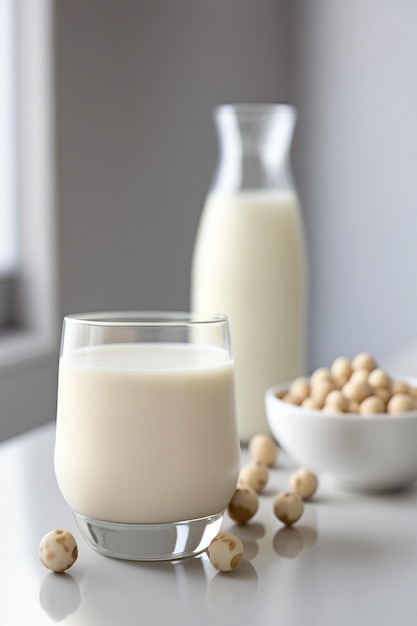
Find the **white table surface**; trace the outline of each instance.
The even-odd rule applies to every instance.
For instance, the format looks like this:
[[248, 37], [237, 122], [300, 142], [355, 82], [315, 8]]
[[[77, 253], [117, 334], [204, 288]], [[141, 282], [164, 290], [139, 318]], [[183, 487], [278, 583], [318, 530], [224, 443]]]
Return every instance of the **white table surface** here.
[[[368, 625], [389, 626], [417, 624], [417, 485], [403, 491], [382, 495], [351, 494], [338, 490], [324, 478], [314, 499], [306, 504], [304, 515], [295, 527], [287, 530], [272, 514], [272, 500], [277, 491], [286, 489], [292, 464], [281, 454], [277, 467], [271, 471], [268, 485], [260, 500], [260, 510], [247, 526], [238, 527], [226, 516], [222, 527], [240, 536], [244, 544], [244, 560], [235, 572], [224, 574], [214, 570], [205, 555], [172, 563], [144, 563], [119, 561], [101, 556], [85, 544], [57, 487], [53, 469], [54, 424], [50, 424], [0, 444], [1, 551], [0, 564], [0, 626], [57, 624], [90, 626], [167, 624], [200, 626], [204, 625], [355, 626]], [[79, 543], [79, 561], [65, 574], [54, 574], [43, 567], [38, 558], [39, 541], [45, 533], [58, 527], [70, 529]]]

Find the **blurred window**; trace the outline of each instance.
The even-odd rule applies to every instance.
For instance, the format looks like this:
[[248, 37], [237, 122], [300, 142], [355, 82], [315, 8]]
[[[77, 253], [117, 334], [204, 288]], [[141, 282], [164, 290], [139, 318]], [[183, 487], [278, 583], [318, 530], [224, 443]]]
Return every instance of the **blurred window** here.
[[16, 157], [15, 148], [16, 144], [15, 91], [15, 25], [14, 4], [13, 0], [0, 0], [0, 327], [11, 324], [13, 315], [13, 283], [15, 279], [17, 264], [17, 215], [16, 190]]
[[0, 369], [9, 371], [13, 365], [51, 354], [55, 347], [57, 333], [56, 244], [55, 205], [53, 70], [53, 0], [0, 0]]

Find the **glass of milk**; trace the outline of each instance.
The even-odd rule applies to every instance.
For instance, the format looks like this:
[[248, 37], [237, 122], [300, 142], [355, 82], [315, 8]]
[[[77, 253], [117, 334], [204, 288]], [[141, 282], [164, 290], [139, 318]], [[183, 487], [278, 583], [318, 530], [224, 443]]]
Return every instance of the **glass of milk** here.
[[220, 529], [223, 514], [235, 490], [239, 470], [240, 450], [235, 414], [234, 367], [230, 346], [228, 320], [222, 315], [209, 316], [169, 312], [102, 312], [68, 316], [64, 318], [59, 369], [56, 439], [55, 448], [55, 472], [61, 492], [72, 510], [82, 535], [93, 548], [107, 556], [138, 560], [169, 560], [193, 555], [203, 551]]

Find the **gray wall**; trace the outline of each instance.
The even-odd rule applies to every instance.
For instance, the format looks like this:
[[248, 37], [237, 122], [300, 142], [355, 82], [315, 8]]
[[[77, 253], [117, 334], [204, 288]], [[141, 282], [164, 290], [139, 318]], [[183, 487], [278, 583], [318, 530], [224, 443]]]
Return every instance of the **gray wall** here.
[[56, 3], [56, 61], [58, 129], [58, 170], [60, 201], [61, 299], [63, 312], [101, 308], [189, 309], [189, 270], [194, 236], [215, 160], [216, 146], [211, 116], [213, 105], [223, 101], [287, 100], [291, 98], [290, 74], [288, 65], [291, 17], [288, 2], [227, 0], [216, 0], [208, 2], [160, 0], [149, 2], [103, 0], [73, 1]]
[[294, 158], [300, 191], [306, 211], [311, 263], [310, 366], [326, 364], [336, 355], [368, 349], [382, 360], [417, 340], [417, 306], [416, 277], [417, 255], [417, 126], [415, 114], [417, 106], [416, 38], [417, 4], [411, 0], [356, 0], [350, 1], [308, 0], [295, 3], [296, 40], [293, 71], [296, 78], [295, 99], [299, 106], [300, 120]]
[[[409, 0], [299, 0], [141, 0], [55, 0], [55, 56], [59, 313], [108, 308], [188, 309], [190, 263], [196, 227], [217, 154], [211, 116], [212, 107], [219, 102], [278, 101], [294, 102], [300, 110], [293, 151], [294, 172], [305, 214], [310, 261], [309, 368], [328, 363], [335, 355], [369, 349], [380, 360], [416, 340], [416, 307], [415, 282], [417, 215], [417, 127], [415, 120], [417, 93], [417, 42], [413, 30], [417, 20], [417, 5]], [[44, 379], [30, 382], [33, 391], [30, 410], [21, 399], [14, 402], [11, 382], [7, 399], [11, 411], [19, 407], [15, 432], [54, 417], [56, 362], [44, 363]]]

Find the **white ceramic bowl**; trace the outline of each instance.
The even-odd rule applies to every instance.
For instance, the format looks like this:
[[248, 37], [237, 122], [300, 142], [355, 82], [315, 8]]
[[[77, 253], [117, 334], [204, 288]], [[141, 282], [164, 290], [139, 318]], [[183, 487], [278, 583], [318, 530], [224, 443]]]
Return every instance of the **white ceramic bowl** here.
[[[289, 384], [272, 386], [265, 394], [266, 413], [271, 432], [288, 455], [299, 464], [318, 472], [323, 472], [345, 487], [362, 490], [388, 490], [408, 485], [417, 479], [417, 410], [396, 415], [380, 414], [373, 416], [364, 416], [356, 414], [325, 413], [319, 410], [308, 409], [293, 405], [278, 398], [276, 394], [288, 388]], [[416, 387], [417, 382], [406, 379]]]

